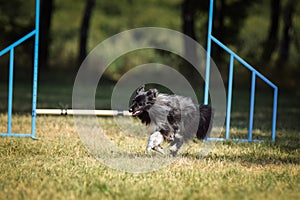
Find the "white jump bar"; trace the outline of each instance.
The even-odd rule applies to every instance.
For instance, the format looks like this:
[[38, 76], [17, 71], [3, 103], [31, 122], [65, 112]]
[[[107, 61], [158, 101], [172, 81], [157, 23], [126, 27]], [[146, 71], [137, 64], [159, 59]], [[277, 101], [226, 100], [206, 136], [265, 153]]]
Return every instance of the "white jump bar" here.
[[127, 111], [109, 110], [89, 110], [71, 109], [36, 109], [36, 114], [53, 115], [88, 115], [107, 116], [115, 116], [119, 115], [124, 116], [132, 116], [132, 114]]

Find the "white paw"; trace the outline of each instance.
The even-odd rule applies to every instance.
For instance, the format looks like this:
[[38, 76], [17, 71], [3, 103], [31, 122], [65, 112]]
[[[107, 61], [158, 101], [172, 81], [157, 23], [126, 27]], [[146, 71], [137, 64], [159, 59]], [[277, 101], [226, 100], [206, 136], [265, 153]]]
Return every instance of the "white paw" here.
[[175, 138], [180, 139], [182, 139], [184, 137], [178, 133], [176, 133], [175, 136]]
[[158, 150], [159, 148], [162, 149], [162, 148], [158, 146], [164, 141], [163, 135], [158, 131], [156, 131], [152, 134], [151, 134], [148, 140], [147, 149], [146, 147], [146, 152], [149, 153], [151, 149], [153, 149], [160, 152], [160, 151], [155, 149], [153, 148], [159, 147]]
[[152, 149], [162, 154], [166, 154], [165, 153], [162, 147], [158, 146], [157, 146]]
[[170, 147], [170, 151], [175, 152], [178, 150], [177, 145], [175, 144]]

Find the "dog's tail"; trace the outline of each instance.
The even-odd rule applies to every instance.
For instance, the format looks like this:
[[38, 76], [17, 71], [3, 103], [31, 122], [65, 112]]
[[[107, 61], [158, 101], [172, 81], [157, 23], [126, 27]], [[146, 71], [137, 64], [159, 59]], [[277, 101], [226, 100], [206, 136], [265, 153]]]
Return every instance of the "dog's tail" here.
[[210, 133], [212, 125], [213, 119], [213, 110], [211, 106], [209, 105], [200, 105], [199, 108], [200, 113], [200, 117], [197, 133], [197, 138], [201, 140], [203, 139]]

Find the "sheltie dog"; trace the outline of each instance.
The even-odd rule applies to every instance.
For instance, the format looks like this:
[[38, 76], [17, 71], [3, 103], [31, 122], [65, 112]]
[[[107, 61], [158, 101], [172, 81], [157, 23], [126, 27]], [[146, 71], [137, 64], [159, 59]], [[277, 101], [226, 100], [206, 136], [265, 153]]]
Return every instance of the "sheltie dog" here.
[[160, 145], [165, 141], [170, 143], [170, 153], [175, 156], [183, 143], [194, 138], [196, 134], [196, 137], [201, 140], [205, 139], [210, 132], [212, 126], [213, 110], [210, 105], [199, 105], [194, 103], [191, 98], [173, 94], [167, 94], [159, 93], [157, 89], [153, 88], [145, 91], [145, 86], [143, 85], [136, 90], [136, 95], [133, 99], [129, 111], [133, 117], [140, 118], [141, 122], [147, 125], [152, 124], [155, 128], [154, 132], [150, 135], [146, 149], [146, 153], [150, 153], [151, 149], [164, 154], [164, 150]]

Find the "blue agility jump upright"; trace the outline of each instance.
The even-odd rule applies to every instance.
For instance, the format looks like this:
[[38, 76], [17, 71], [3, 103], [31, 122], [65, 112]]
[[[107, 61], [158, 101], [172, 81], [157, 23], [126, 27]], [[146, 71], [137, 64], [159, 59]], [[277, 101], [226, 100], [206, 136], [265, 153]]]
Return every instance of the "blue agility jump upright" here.
[[275, 140], [276, 130], [277, 102], [278, 96], [278, 87], [275, 85], [260, 73], [231, 50], [225, 45], [212, 35], [213, 11], [213, 7], [214, 1], [210, 0], [209, 16], [208, 27], [207, 49], [206, 64], [206, 68], [204, 96], [204, 104], [208, 104], [209, 94], [210, 69], [211, 45], [212, 41], [219, 46], [224, 50], [230, 55], [229, 73], [228, 80], [227, 107], [226, 114], [226, 127], [225, 138], [208, 138], [208, 140], [214, 140], [221, 141], [230, 139], [230, 122], [231, 110], [232, 98], [233, 76], [234, 60], [236, 60], [249, 70], [251, 71], [252, 75], [251, 83], [250, 108], [249, 120], [248, 135], [248, 139], [232, 139], [240, 142], [258, 142], [262, 140], [253, 140], [252, 135], [254, 114], [255, 92], [255, 85], [257, 76], [267, 84], [274, 90], [273, 97], [273, 103], [272, 124], [271, 139], [274, 143]]
[[[24, 137], [30, 137], [36, 140], [35, 133], [36, 110], [37, 92], [37, 88], [38, 66], [38, 50], [39, 44], [38, 46], [39, 40], [39, 22], [40, 4], [40, 0], [36, 0], [35, 11], [35, 29], [12, 44], [4, 49], [0, 51], [0, 56], [5, 55], [3, 54], [9, 53], [10, 58], [9, 61], [9, 73], [8, 96], [8, 116], [7, 129], [7, 133], [0, 133], [0, 136]], [[14, 51], [15, 47], [16, 47], [31, 37], [35, 37], [34, 44], [34, 50], [33, 54], [34, 54], [33, 58], [34, 60], [33, 73], [33, 77], [32, 100], [32, 116], [31, 133], [13, 133], [12, 130], [12, 116], [13, 94], [13, 89], [14, 55]]]

